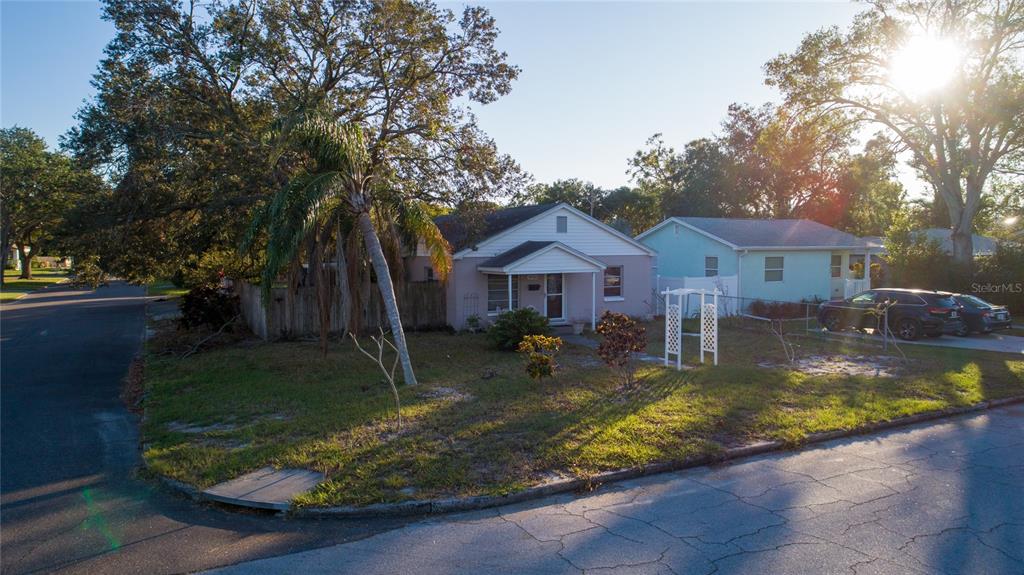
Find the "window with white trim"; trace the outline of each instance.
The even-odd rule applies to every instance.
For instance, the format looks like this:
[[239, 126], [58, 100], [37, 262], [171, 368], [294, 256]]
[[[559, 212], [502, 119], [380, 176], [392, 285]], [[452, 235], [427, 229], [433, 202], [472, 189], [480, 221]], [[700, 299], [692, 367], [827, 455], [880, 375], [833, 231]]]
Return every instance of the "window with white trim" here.
[[622, 266], [607, 266], [604, 271], [603, 292], [605, 298], [621, 298], [623, 293], [622, 290], [622, 282], [623, 270]]
[[567, 216], [556, 216], [556, 233], [567, 233]]
[[830, 273], [832, 278], [841, 278], [842, 262], [842, 255], [832, 255], [830, 267], [831, 267]]
[[779, 282], [783, 281], [784, 257], [780, 256], [766, 256], [764, 259], [765, 266], [764, 277], [764, 282]]
[[714, 256], [705, 256], [705, 277], [713, 277], [719, 275], [719, 264], [718, 257]]
[[[508, 276], [503, 275], [487, 274], [487, 312], [490, 314], [495, 314], [509, 310]], [[519, 291], [518, 282], [513, 277], [512, 286], [512, 308], [515, 309], [519, 308]]]

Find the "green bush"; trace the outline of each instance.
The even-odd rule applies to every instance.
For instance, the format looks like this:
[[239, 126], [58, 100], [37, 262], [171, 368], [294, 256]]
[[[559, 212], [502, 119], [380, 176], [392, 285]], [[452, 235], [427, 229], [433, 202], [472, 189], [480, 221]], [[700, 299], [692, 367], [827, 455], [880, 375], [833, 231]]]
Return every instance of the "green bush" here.
[[501, 314], [490, 328], [488, 334], [493, 344], [500, 349], [507, 350], [516, 350], [524, 337], [531, 335], [547, 335], [549, 331], [549, 320], [532, 308], [522, 308], [516, 310], [508, 311]]
[[181, 323], [185, 328], [190, 328], [204, 325], [214, 329], [219, 329], [239, 315], [239, 304], [238, 297], [210, 285], [201, 285], [191, 289], [183, 296], [179, 305], [182, 312]]

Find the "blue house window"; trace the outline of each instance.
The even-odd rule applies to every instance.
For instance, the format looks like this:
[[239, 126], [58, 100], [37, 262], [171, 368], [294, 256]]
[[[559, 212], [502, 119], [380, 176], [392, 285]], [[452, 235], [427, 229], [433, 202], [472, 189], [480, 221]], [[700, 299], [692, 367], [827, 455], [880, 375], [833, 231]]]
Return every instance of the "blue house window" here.
[[780, 256], [765, 256], [765, 263], [764, 282], [779, 282], [783, 281], [784, 257]]
[[718, 257], [710, 256], [705, 256], [705, 277], [713, 277], [719, 275], [719, 266]]
[[567, 233], [567, 216], [556, 216], [556, 233]]

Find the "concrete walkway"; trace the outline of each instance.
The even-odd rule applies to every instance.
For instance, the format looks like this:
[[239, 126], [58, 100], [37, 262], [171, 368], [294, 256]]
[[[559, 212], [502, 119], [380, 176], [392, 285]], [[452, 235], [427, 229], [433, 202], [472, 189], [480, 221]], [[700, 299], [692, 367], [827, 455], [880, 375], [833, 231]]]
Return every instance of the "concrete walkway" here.
[[804, 451], [760, 457], [725, 466], [651, 477], [603, 488], [585, 497], [557, 496], [529, 504], [424, 521], [355, 542], [219, 569], [219, 574], [547, 573], [658, 574], [766, 573], [799, 574], [1024, 573], [1024, 406], [1019, 405], [976, 415], [858, 438], [837, 441]]
[[[915, 341], [895, 340], [898, 345], [920, 345], [936, 347], [941, 347], [1020, 354], [1024, 354], [1024, 337], [1007, 335], [996, 332], [988, 334], [973, 334], [967, 337], [959, 337], [947, 334], [937, 338], [929, 338], [925, 337]], [[881, 343], [881, 336], [873, 335], [874, 329], [871, 335], [852, 332], [825, 332], [830, 337], [866, 338]]]

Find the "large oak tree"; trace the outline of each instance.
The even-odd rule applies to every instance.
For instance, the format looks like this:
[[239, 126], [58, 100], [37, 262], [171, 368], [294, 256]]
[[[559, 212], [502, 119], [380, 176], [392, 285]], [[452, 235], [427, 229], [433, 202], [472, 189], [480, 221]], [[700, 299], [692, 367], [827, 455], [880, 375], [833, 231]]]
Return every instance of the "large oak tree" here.
[[[781, 55], [766, 64], [767, 82], [781, 89], [789, 104], [807, 112], [842, 112], [855, 121], [881, 125], [910, 155], [912, 165], [932, 186], [947, 209], [952, 226], [953, 260], [969, 266], [973, 259], [972, 228], [992, 174], [1013, 170], [1024, 148], [1024, 86], [1022, 60], [1024, 45], [1024, 3], [1017, 0], [879, 0], [857, 16], [848, 31], [832, 27], [807, 35], [794, 53]], [[919, 85], [934, 84], [929, 91], [907, 83], [902, 75], [918, 75]], [[936, 82], [939, 76], [948, 77], [947, 83]]]

